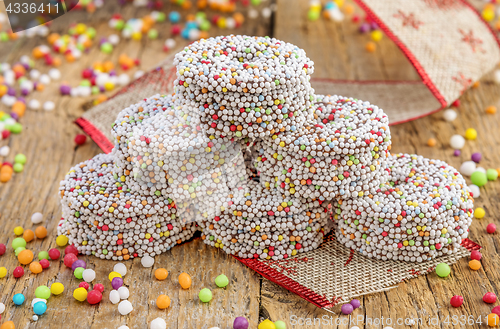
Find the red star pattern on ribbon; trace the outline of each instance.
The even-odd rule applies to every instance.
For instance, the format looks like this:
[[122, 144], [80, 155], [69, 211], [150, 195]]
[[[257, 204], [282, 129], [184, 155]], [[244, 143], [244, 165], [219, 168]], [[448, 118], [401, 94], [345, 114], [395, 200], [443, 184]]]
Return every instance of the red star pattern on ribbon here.
[[459, 75], [452, 78], [453, 80], [462, 85], [461, 93], [463, 93], [471, 84], [473, 79], [467, 78], [462, 74], [464, 73], [459, 72]]
[[468, 33], [464, 32], [461, 28], [459, 31], [462, 35], [464, 37], [460, 40], [462, 41], [469, 44], [473, 51], [474, 52], [479, 51], [483, 53], [487, 52], [482, 48], [483, 41], [481, 39], [474, 36], [474, 32], [470, 29]]
[[423, 25], [423, 22], [417, 20], [414, 14], [414, 13], [405, 14], [403, 11], [399, 10], [398, 9], [398, 13], [393, 15], [396, 18], [401, 18], [403, 24], [403, 28], [405, 26], [410, 26], [418, 30], [420, 25]]

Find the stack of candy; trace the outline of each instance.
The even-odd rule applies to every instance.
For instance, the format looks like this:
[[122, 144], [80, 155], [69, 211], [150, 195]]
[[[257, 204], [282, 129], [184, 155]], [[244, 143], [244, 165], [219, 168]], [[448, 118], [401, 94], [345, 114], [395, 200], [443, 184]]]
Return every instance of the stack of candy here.
[[175, 56], [177, 76], [174, 95], [156, 95], [123, 109], [112, 128], [115, 144], [111, 155], [100, 155], [73, 168], [61, 183], [63, 218], [58, 233], [67, 235], [80, 252], [108, 259], [124, 259], [156, 255], [189, 238], [199, 229], [207, 244], [239, 257], [279, 260], [318, 248], [332, 227], [341, 243], [370, 257], [386, 260], [421, 262], [441, 255], [453, 253], [467, 235], [473, 214], [472, 197], [462, 176], [446, 163], [413, 155], [391, 155], [391, 137], [388, 118], [380, 108], [367, 102], [339, 96], [315, 95], [309, 81], [315, 64], [296, 46], [268, 37], [226, 36], [194, 42]]

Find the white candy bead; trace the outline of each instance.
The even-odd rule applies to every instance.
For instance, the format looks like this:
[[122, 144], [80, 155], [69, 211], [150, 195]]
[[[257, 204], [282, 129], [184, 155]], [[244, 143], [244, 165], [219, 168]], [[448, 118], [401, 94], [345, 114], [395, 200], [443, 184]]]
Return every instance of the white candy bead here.
[[108, 37], [109, 44], [110, 42], [113, 45], [117, 45], [119, 43], [120, 39], [118, 35], [114, 34], [113, 34]]
[[443, 112], [443, 116], [446, 121], [450, 122], [454, 121], [457, 117], [457, 112], [455, 110], [451, 109], [448, 109]]
[[144, 71], [140, 70], [136, 71], [134, 75], [134, 79], [137, 79], [144, 75]]
[[4, 146], [0, 148], [0, 156], [7, 157], [10, 152], [10, 147], [8, 146]]
[[40, 224], [43, 220], [43, 214], [39, 212], [34, 213], [31, 217], [31, 220], [33, 224]]
[[461, 165], [460, 169], [460, 173], [462, 173], [462, 175], [469, 176], [473, 175], [472, 174], [476, 169], [476, 163], [473, 161], [466, 161]]
[[469, 185], [468, 186], [468, 187], [473, 196], [474, 199], [478, 198], [480, 195], [480, 188], [477, 186], [473, 184]]
[[121, 263], [118, 263], [114, 265], [113, 271], [118, 273], [123, 276], [122, 277], [126, 275], [127, 271], [127, 268], [125, 264]]
[[145, 255], [141, 260], [141, 264], [144, 265], [142, 266], [148, 268], [153, 266], [155, 261], [154, 262], [154, 258], [150, 257], [149, 255]]
[[38, 82], [45, 85], [49, 84], [51, 82], [51, 78], [46, 74], [42, 74], [39, 79]]
[[5, 310], [5, 304], [4, 304], [0, 302], [0, 314], [2, 314]]
[[94, 270], [90, 269], [85, 269], [82, 274], [84, 281], [89, 283], [95, 280], [96, 276], [96, 274]]
[[28, 106], [29, 108], [33, 110], [37, 110], [40, 109], [41, 104], [38, 100], [34, 99], [33, 99], [29, 101]]
[[112, 304], [116, 304], [120, 302], [120, 295], [118, 291], [116, 290], [111, 290], [109, 294], [109, 299]]
[[121, 326], [116, 329], [130, 329], [128, 326], [124, 325]]
[[127, 299], [129, 296], [130, 295], [129, 290], [127, 287], [123, 286], [121, 287], [117, 290], [119, 294], [119, 297], [122, 299]]
[[58, 69], [52, 68], [54, 69], [50, 69], [48, 73], [49, 77], [54, 80], [59, 80], [61, 77], [61, 73]]
[[176, 41], [174, 39], [170, 38], [165, 41], [165, 46], [169, 49], [171, 49], [175, 47], [176, 45]]
[[151, 323], [150, 328], [153, 329], [166, 329], [167, 327], [167, 325], [164, 319], [160, 318], [155, 318]]
[[39, 317], [37, 315], [33, 315], [32, 320], [36, 322], [37, 320], [38, 322]]
[[450, 146], [454, 149], [461, 149], [463, 148], [465, 144], [465, 140], [463, 136], [459, 135], [453, 135], [450, 140]]
[[[37, 302], [41, 302], [40, 301], [45, 303], [46, 304], [47, 304], [47, 300], [45, 299], [38, 298], [34, 298], [32, 301], [31, 306], [33, 307]], [[1, 315], [1, 311], [0, 313]]]
[[494, 73], [494, 80], [496, 84], [500, 84], [500, 70], [495, 70]]
[[54, 110], [55, 106], [55, 103], [51, 101], [46, 101], [43, 105], [43, 109], [46, 111], [50, 111]]
[[125, 301], [121, 301], [118, 306], [118, 310], [121, 315], [126, 315], [132, 312], [133, 311], [133, 307], [131, 303], [127, 300], [123, 300]]
[[478, 167], [474, 170], [477, 171], [487, 174], [486, 173], [486, 172], [485, 168], [481, 167]]

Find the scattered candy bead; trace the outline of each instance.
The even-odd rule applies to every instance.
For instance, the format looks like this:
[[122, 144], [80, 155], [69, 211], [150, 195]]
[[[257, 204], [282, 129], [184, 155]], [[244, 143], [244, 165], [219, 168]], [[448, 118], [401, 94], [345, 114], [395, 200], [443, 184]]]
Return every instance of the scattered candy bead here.
[[[275, 327], [277, 329], [286, 329], [286, 323], [280, 320], [279, 320], [275, 322], [274, 321]], [[353, 329], [353, 327], [350, 328]]]
[[46, 312], [47, 308], [47, 306], [45, 302], [39, 301], [40, 302], [35, 303], [33, 307], [33, 312], [37, 315], [39, 316], [44, 314]]
[[356, 309], [360, 307], [361, 303], [358, 299], [354, 299], [352, 300], [351, 300], [350, 304], [352, 305], [354, 309]]
[[429, 147], [433, 147], [436, 146], [437, 142], [435, 138], [430, 138], [429, 140], [428, 138], [427, 144]]
[[6, 251], [6, 247], [5, 244], [0, 243], [0, 256], [4, 255]]
[[44, 270], [39, 262], [32, 262], [29, 266], [30, 271], [34, 274], [38, 274], [42, 272]]
[[89, 291], [90, 287], [90, 285], [86, 282], [79, 282], [81, 283], [77, 286], [83, 288], [88, 291]]
[[464, 147], [465, 143], [465, 138], [460, 135], [453, 135], [450, 140], [450, 146], [454, 149], [461, 149]]
[[473, 174], [472, 172], [471, 179], [472, 183], [477, 186], [480, 187], [484, 186], [487, 182], [487, 175], [484, 173], [480, 171], [476, 170]]
[[28, 250], [22, 250], [18, 255], [18, 261], [23, 265], [27, 265], [33, 261], [34, 256], [32, 251]]
[[117, 290], [111, 290], [109, 294], [109, 300], [110, 300], [112, 304], [116, 304], [120, 302], [120, 295]]
[[156, 279], [161, 281], [165, 280], [168, 276], [168, 271], [166, 269], [162, 268], [158, 269], [154, 272]]
[[121, 279], [121, 275], [119, 273], [115, 272], [110, 272], [110, 274], [108, 276], [109, 281], [112, 282], [113, 279], [117, 277], [120, 277]]
[[53, 248], [51, 249], [50, 249], [48, 253], [49, 253], [49, 255], [50, 259], [54, 260], [58, 260], [60, 256], [60, 251], [57, 249]]
[[91, 290], [93, 291], [88, 292], [87, 296], [87, 300], [89, 304], [93, 305], [98, 304], [102, 299], [102, 293], [96, 290]]
[[14, 228], [14, 234], [17, 236], [19, 236], [23, 234], [24, 233], [24, 229], [22, 227], [18, 226]]
[[497, 170], [493, 169], [489, 168], [491, 169], [487, 169], [486, 173], [488, 181], [493, 181], [497, 180], [497, 179], [499, 175]]
[[120, 277], [115, 277], [114, 279], [113, 277], [111, 284], [113, 289], [117, 289], [116, 290], [120, 288], [123, 284], [123, 279]]
[[483, 297], [483, 301], [486, 303], [487, 303], [491, 304], [496, 302], [497, 298], [495, 294], [491, 292], [487, 292]]
[[5, 277], [7, 274], [8, 273], [6, 268], [4, 267], [0, 267], [0, 279]]
[[455, 307], [456, 308], [460, 307], [463, 303], [463, 297], [459, 295], [455, 295], [451, 298], [450, 302], [451, 306]]
[[[489, 114], [495, 114], [497, 112], [497, 108], [494, 106], [490, 106], [486, 108], [486, 113]], [[500, 75], [500, 71], [496, 71], [495, 74], [498, 72]]]
[[120, 302], [118, 306], [118, 310], [121, 315], [126, 315], [132, 312], [133, 311], [133, 307], [131, 303], [127, 300], [124, 300]]
[[478, 270], [481, 268], [481, 264], [478, 260], [472, 259], [474, 260], [469, 261], [469, 265], [470, 269], [477, 271]]
[[179, 279], [179, 283], [183, 289], [189, 289], [191, 285], [192, 281], [190, 276], [186, 273], [181, 273], [179, 276], [178, 281]]
[[71, 267], [73, 271], [77, 268], [81, 268], [86, 269], [86, 262], [82, 260], [78, 259], [74, 262], [73, 263]]
[[0, 326], [0, 329], [15, 329], [15, 327], [14, 322], [10, 321], [8, 321], [4, 323]]
[[85, 144], [87, 137], [86, 135], [82, 134], [78, 134], [75, 138], [74, 140], [76, 145], [81, 145]]
[[90, 283], [95, 280], [96, 276], [96, 272], [94, 270], [90, 269], [85, 269], [82, 274], [82, 277], [85, 282]]
[[118, 263], [114, 265], [113, 271], [119, 273], [122, 277], [126, 275], [127, 271], [127, 268], [125, 264], [121, 263]]
[[40, 260], [44, 259], [48, 260], [49, 258], [49, 253], [46, 251], [42, 251], [38, 253], [38, 259]]
[[227, 276], [223, 274], [222, 274], [218, 276], [217, 276], [215, 280], [216, 285], [221, 288], [222, 288], [226, 287], [229, 283], [229, 280]]
[[117, 289], [119, 290], [117, 290], [121, 299], [125, 299], [129, 298], [130, 293], [128, 288], [124, 286], [121, 287]]
[[78, 260], [77, 256], [76, 256], [73, 254], [66, 254], [64, 257], [64, 265], [69, 268], [72, 268], [72, 264], [77, 260]]
[[50, 298], [51, 294], [50, 288], [49, 288], [46, 286], [42, 285], [42, 286], [37, 287], [35, 291], [35, 295], [37, 298], [46, 299], [46, 300]]
[[42, 239], [46, 237], [47, 235], [47, 229], [45, 227], [41, 226], [40, 226], [35, 229], [35, 234], [37, 238]]
[[500, 315], [500, 306], [497, 306], [492, 309], [492, 313], [494, 313], [498, 315]]
[[497, 314], [493, 313], [492, 313], [487, 316], [487, 322], [488, 326], [493, 327], [497, 327], [500, 323], [500, 318]]
[[12, 244], [11, 245], [14, 250], [20, 247], [26, 247], [26, 241], [22, 238], [15, 238], [12, 242]]
[[495, 233], [496, 229], [496, 225], [493, 223], [489, 223], [491, 224], [488, 224], [486, 229], [487, 231], [487, 233], [491, 234]]
[[95, 284], [93, 288], [95, 289], [93, 290], [97, 290], [102, 293], [104, 292], [104, 287], [103, 285], [99, 283], [100, 284]]
[[443, 112], [444, 119], [449, 122], [450, 122], [454, 121], [457, 117], [457, 112], [455, 110], [451, 109], [448, 109]]
[[78, 249], [73, 245], [69, 245], [65, 248], [64, 253], [65, 255], [70, 254], [75, 254], [73, 255], [78, 256]]
[[30, 229], [28, 229], [23, 232], [23, 239], [27, 242], [29, 242], [33, 240], [35, 236], [34, 232]]
[[164, 319], [160, 318], [157, 318], [153, 320], [150, 325], [150, 329], [165, 329], [167, 328], [167, 324]]
[[477, 137], [477, 132], [474, 128], [470, 128], [466, 130], [465, 134], [465, 138], [468, 140], [475, 140]]
[[19, 293], [13, 296], [13, 303], [18, 306], [19, 306], [23, 304], [25, 300], [25, 296], [23, 294]]
[[244, 317], [236, 317], [233, 323], [233, 329], [248, 329], [249, 325], [249, 324], [248, 320]]
[[479, 260], [477, 261], [481, 260], [482, 256], [482, 255], [479, 250], [472, 250], [471, 253], [471, 259], [474, 260]]
[[348, 304], [344, 304], [341, 306], [341, 310], [342, 314], [347, 315], [352, 313], [354, 309], [352, 305], [349, 302]]
[[43, 215], [41, 213], [38, 212], [34, 213], [31, 217], [31, 222], [34, 224], [40, 224], [43, 220]]
[[258, 329], [275, 329], [275, 326], [273, 322], [268, 319], [266, 319], [258, 325]]
[[484, 217], [485, 215], [485, 210], [483, 208], [479, 207], [474, 210], [474, 217], [480, 219]]
[[16, 278], [19, 278], [23, 276], [24, 274], [24, 269], [20, 266], [19, 266], [15, 268], [13, 272], [13, 276]]
[[65, 288], [63, 284], [59, 282], [55, 282], [51, 285], [50, 290], [53, 295], [59, 295], [63, 293]]
[[56, 239], [56, 244], [61, 247], [66, 246], [69, 240], [65, 235], [59, 235]]
[[207, 288], [203, 288], [199, 293], [199, 298], [202, 302], [206, 303], [210, 302], [212, 298], [212, 294], [211, 290]]
[[443, 278], [448, 276], [451, 272], [450, 266], [446, 263], [439, 263], [436, 267], [435, 271], [438, 276]]
[[169, 307], [171, 302], [169, 297], [165, 295], [161, 294], [163, 295], [159, 295], [156, 301], [156, 304], [159, 309], [165, 309]]
[[74, 270], [74, 274], [75, 278], [80, 279], [84, 278], [83, 277], [83, 271], [86, 270], [82, 267], [78, 267]]
[[141, 258], [141, 262], [142, 266], [148, 268], [153, 266], [154, 264], [154, 258], [148, 255], [146, 255]]
[[479, 187], [473, 184], [469, 184], [471, 185], [468, 185], [468, 187], [470, 191], [470, 192], [473, 196], [473, 198], [478, 198], [480, 195], [480, 191]]
[[75, 289], [73, 293], [73, 297], [77, 300], [81, 302], [85, 301], [87, 297], [88, 293], [86, 289], [80, 287], [76, 289]]
[[480, 162], [482, 157], [481, 154], [482, 153], [477, 152], [475, 153], [473, 153], [471, 157], [471, 160], [475, 162], [475, 163], [479, 163]]
[[5, 311], [5, 304], [4, 304], [0, 302], [0, 315], [4, 313], [3, 312]]

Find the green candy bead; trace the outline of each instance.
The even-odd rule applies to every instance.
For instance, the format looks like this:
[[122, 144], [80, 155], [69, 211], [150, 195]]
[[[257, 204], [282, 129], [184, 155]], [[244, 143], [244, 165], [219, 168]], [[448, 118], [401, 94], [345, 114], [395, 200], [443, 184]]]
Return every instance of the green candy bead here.
[[497, 170], [493, 169], [488, 169], [486, 172], [487, 179], [491, 181], [493, 181], [497, 180], [498, 176], [498, 174]]
[[13, 166], [13, 171], [17, 173], [23, 172], [24, 168], [23, 164], [19, 163], [15, 163]]
[[16, 163], [19, 163], [24, 165], [27, 161], [27, 159], [25, 155], [23, 154], [17, 154], [14, 159], [15, 164]]
[[479, 187], [480, 187], [484, 186], [487, 182], [487, 175], [484, 173], [480, 171], [475, 171], [471, 176], [471, 180], [473, 184]]
[[153, 39], [153, 40], [158, 38], [158, 31], [155, 29], [151, 29], [148, 33], [148, 37], [149, 39]]
[[436, 267], [435, 271], [438, 276], [443, 278], [448, 276], [451, 272], [450, 266], [448, 264], [444, 263], [439, 263]]
[[21, 133], [23, 128], [21, 124], [19, 123], [15, 123], [9, 126], [9, 129], [13, 134], [17, 134]]
[[15, 256], [17, 257], [21, 251], [26, 250], [26, 248], [24, 247], [19, 247], [15, 249]]
[[100, 48], [102, 52], [107, 53], [105, 54], [110, 54], [113, 50], [113, 46], [112, 44], [108, 42], [104, 42], [101, 46]]
[[210, 289], [206, 288], [205, 288], [201, 290], [199, 294], [199, 297], [202, 302], [207, 303], [211, 301], [212, 297], [212, 293]]
[[35, 292], [35, 296], [38, 298], [44, 299], [46, 300], [50, 298], [51, 294], [50, 288], [46, 286], [40, 286], [36, 288]]
[[280, 320], [275, 322], [274, 321], [275, 328], [278, 329], [286, 329], [286, 325], [285, 322], [284, 322]]
[[13, 240], [11, 245], [14, 250], [15, 250], [20, 247], [26, 247], [27, 244], [25, 240], [21, 237], [17, 238], [16, 238]]
[[82, 279], [83, 277], [83, 273], [85, 269], [83, 267], [80, 267], [76, 268], [74, 272], [74, 276], [78, 279]]
[[222, 288], [226, 287], [229, 283], [229, 280], [227, 276], [223, 274], [220, 274], [215, 280], [216, 285], [221, 288]]
[[40, 253], [39, 251], [38, 258], [39, 260], [43, 260], [44, 259], [48, 260], [49, 258], [49, 253], [46, 251], [41, 251]]

